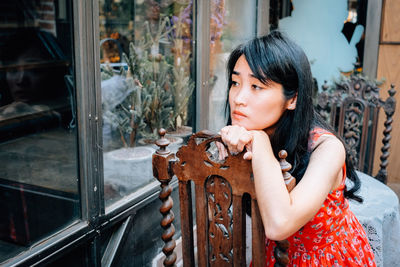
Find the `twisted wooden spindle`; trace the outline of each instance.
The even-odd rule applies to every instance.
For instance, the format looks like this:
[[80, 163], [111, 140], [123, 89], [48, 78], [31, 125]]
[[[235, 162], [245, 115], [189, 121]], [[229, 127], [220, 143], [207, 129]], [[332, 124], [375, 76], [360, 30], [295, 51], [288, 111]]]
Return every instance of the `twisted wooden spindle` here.
[[392, 130], [393, 114], [394, 114], [396, 106], [396, 101], [394, 97], [396, 91], [392, 83], [390, 90], [388, 91], [389, 95], [383, 106], [386, 116], [386, 120], [384, 124], [385, 127], [383, 133], [384, 136], [382, 140], [383, 146], [381, 149], [382, 154], [380, 157], [380, 169], [376, 177], [377, 179], [386, 184], [387, 182], [387, 169], [390, 145], [389, 142], [391, 138], [390, 134]]
[[164, 266], [175, 266], [176, 254], [174, 251], [176, 244], [173, 238], [175, 232], [175, 228], [173, 224], [174, 216], [172, 209], [173, 205], [173, 201], [171, 197], [172, 189], [169, 184], [172, 178], [172, 175], [169, 166], [169, 162], [175, 156], [167, 148], [169, 141], [165, 137], [166, 132], [163, 128], [159, 130], [160, 139], [155, 142], [159, 148], [153, 156], [153, 175], [161, 184], [161, 191], [158, 198], [163, 202], [159, 212], [164, 216], [161, 222], [161, 225], [164, 230], [162, 235], [162, 239], [164, 242], [163, 252], [166, 257], [164, 260]]
[[[294, 188], [296, 184], [296, 180], [295, 179], [289, 172], [291, 170], [292, 166], [289, 162], [286, 161], [287, 153], [285, 150], [281, 150], [278, 155], [280, 159], [280, 165], [284, 180], [287, 188], [289, 192]], [[276, 246], [274, 250], [274, 256], [276, 260], [274, 267], [286, 266], [289, 264], [289, 260], [288, 253], [289, 244], [288, 240], [284, 240], [280, 241], [274, 241], [276, 242]]]

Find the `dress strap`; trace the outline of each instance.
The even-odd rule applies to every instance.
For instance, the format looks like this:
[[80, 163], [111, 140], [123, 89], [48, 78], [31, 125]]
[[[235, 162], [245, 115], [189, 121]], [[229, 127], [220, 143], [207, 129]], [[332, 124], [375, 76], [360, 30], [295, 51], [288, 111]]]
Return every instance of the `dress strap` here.
[[314, 127], [310, 132], [308, 142], [308, 151], [311, 152], [314, 144], [319, 138], [320, 136], [325, 135], [333, 135], [334, 137], [334, 134], [330, 132], [329, 131], [319, 127]]

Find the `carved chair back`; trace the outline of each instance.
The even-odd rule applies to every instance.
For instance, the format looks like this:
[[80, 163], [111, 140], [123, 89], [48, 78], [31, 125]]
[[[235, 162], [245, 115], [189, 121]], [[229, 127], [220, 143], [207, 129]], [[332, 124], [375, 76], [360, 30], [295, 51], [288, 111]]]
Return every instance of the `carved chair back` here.
[[384, 133], [381, 150], [382, 150], [380, 169], [375, 177], [386, 184], [387, 178], [387, 170], [389, 151], [391, 126], [396, 102], [394, 96], [395, 92], [393, 84], [389, 91], [389, 97], [384, 101], [380, 98], [379, 93], [380, 89], [375, 82], [372, 82], [359, 75], [353, 75], [337, 83], [332, 87], [327, 86], [326, 82], [322, 87], [322, 91], [318, 97], [317, 109], [321, 115], [337, 132], [343, 139], [349, 151], [349, 155], [356, 169], [366, 173], [372, 176], [378, 122], [380, 109], [383, 108], [386, 115]]
[[[252, 265], [257, 266], [265, 266], [265, 234], [257, 203], [252, 175], [251, 162], [243, 159], [243, 152], [234, 156], [229, 156], [223, 161], [214, 160], [209, 150], [212, 142], [221, 141], [220, 137], [207, 131], [203, 131], [193, 135], [189, 140], [187, 145], [181, 147], [175, 156], [164, 148], [168, 142], [163, 136], [164, 132], [160, 131], [162, 138], [157, 143], [161, 148], [153, 155], [153, 167], [154, 175], [161, 183], [162, 190], [159, 197], [163, 202], [160, 210], [164, 217], [161, 224], [165, 231], [162, 237], [165, 243], [163, 251], [166, 255], [164, 266], [171, 266], [175, 263], [176, 257], [173, 251], [175, 245], [172, 238], [174, 230], [172, 225], [173, 215], [170, 210], [172, 206], [172, 201], [169, 196], [171, 189], [168, 184], [174, 174], [178, 178], [179, 187], [182, 244], [183, 266], [246, 266], [246, 233], [246, 216], [244, 196], [249, 195], [251, 205]], [[286, 266], [289, 260], [287, 255], [288, 241], [280, 241], [274, 254], [278, 260], [277, 266]], [[283, 154], [281, 163], [285, 178], [291, 176], [287, 172], [292, 167], [283, 159], [287, 156]], [[194, 224], [192, 215], [195, 214], [195, 218], [197, 238], [197, 260], [195, 264]]]

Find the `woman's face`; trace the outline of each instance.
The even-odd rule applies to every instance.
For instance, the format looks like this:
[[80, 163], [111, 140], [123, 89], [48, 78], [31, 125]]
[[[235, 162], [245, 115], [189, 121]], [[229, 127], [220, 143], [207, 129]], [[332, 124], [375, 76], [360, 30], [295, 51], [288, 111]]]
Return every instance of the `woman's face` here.
[[20, 67], [11, 70], [6, 73], [6, 78], [10, 91], [13, 101], [27, 102], [38, 99], [43, 96], [41, 94], [44, 90], [46, 78], [49, 75], [46, 71], [46, 69], [41, 69], [29, 67], [25, 67], [31, 64], [43, 61], [42, 57], [38, 56], [39, 54], [37, 50], [33, 49], [29, 49], [18, 56], [14, 63]]
[[273, 133], [276, 124], [286, 109], [294, 109], [296, 105], [296, 97], [288, 100], [285, 98], [282, 85], [271, 81], [266, 85], [256, 78], [254, 76], [243, 54], [237, 61], [232, 74], [232, 84], [229, 93], [229, 101], [231, 112], [232, 125], [238, 125], [250, 130], [265, 130], [269, 135]]

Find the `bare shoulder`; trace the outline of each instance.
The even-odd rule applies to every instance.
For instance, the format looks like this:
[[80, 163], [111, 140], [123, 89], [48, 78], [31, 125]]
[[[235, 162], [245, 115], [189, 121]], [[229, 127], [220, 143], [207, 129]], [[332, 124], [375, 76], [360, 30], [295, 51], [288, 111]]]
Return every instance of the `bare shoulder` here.
[[346, 153], [345, 154], [345, 149], [343, 144], [336, 136], [329, 134], [324, 134], [319, 137], [314, 143], [312, 149], [313, 150], [311, 158], [318, 158], [322, 157], [326, 159], [337, 161], [341, 164], [344, 162]]
[[339, 146], [343, 148], [344, 149], [343, 143], [339, 140], [336, 136], [329, 133], [325, 133], [327, 134], [323, 134], [312, 144], [311, 149], [313, 151], [320, 147], [322, 144], [322, 147], [331, 146]]
[[[345, 157], [346, 155], [344, 146], [340, 140], [335, 136], [328, 134], [319, 137], [314, 144], [314, 148], [311, 154], [310, 160], [305, 174], [300, 184], [303, 180], [303, 179], [307, 181], [306, 186], [312, 186], [316, 187], [324, 194], [320, 198], [324, 200], [329, 191], [337, 187], [341, 183], [343, 175], [343, 166], [345, 162]], [[315, 186], [317, 181], [318, 186]]]

